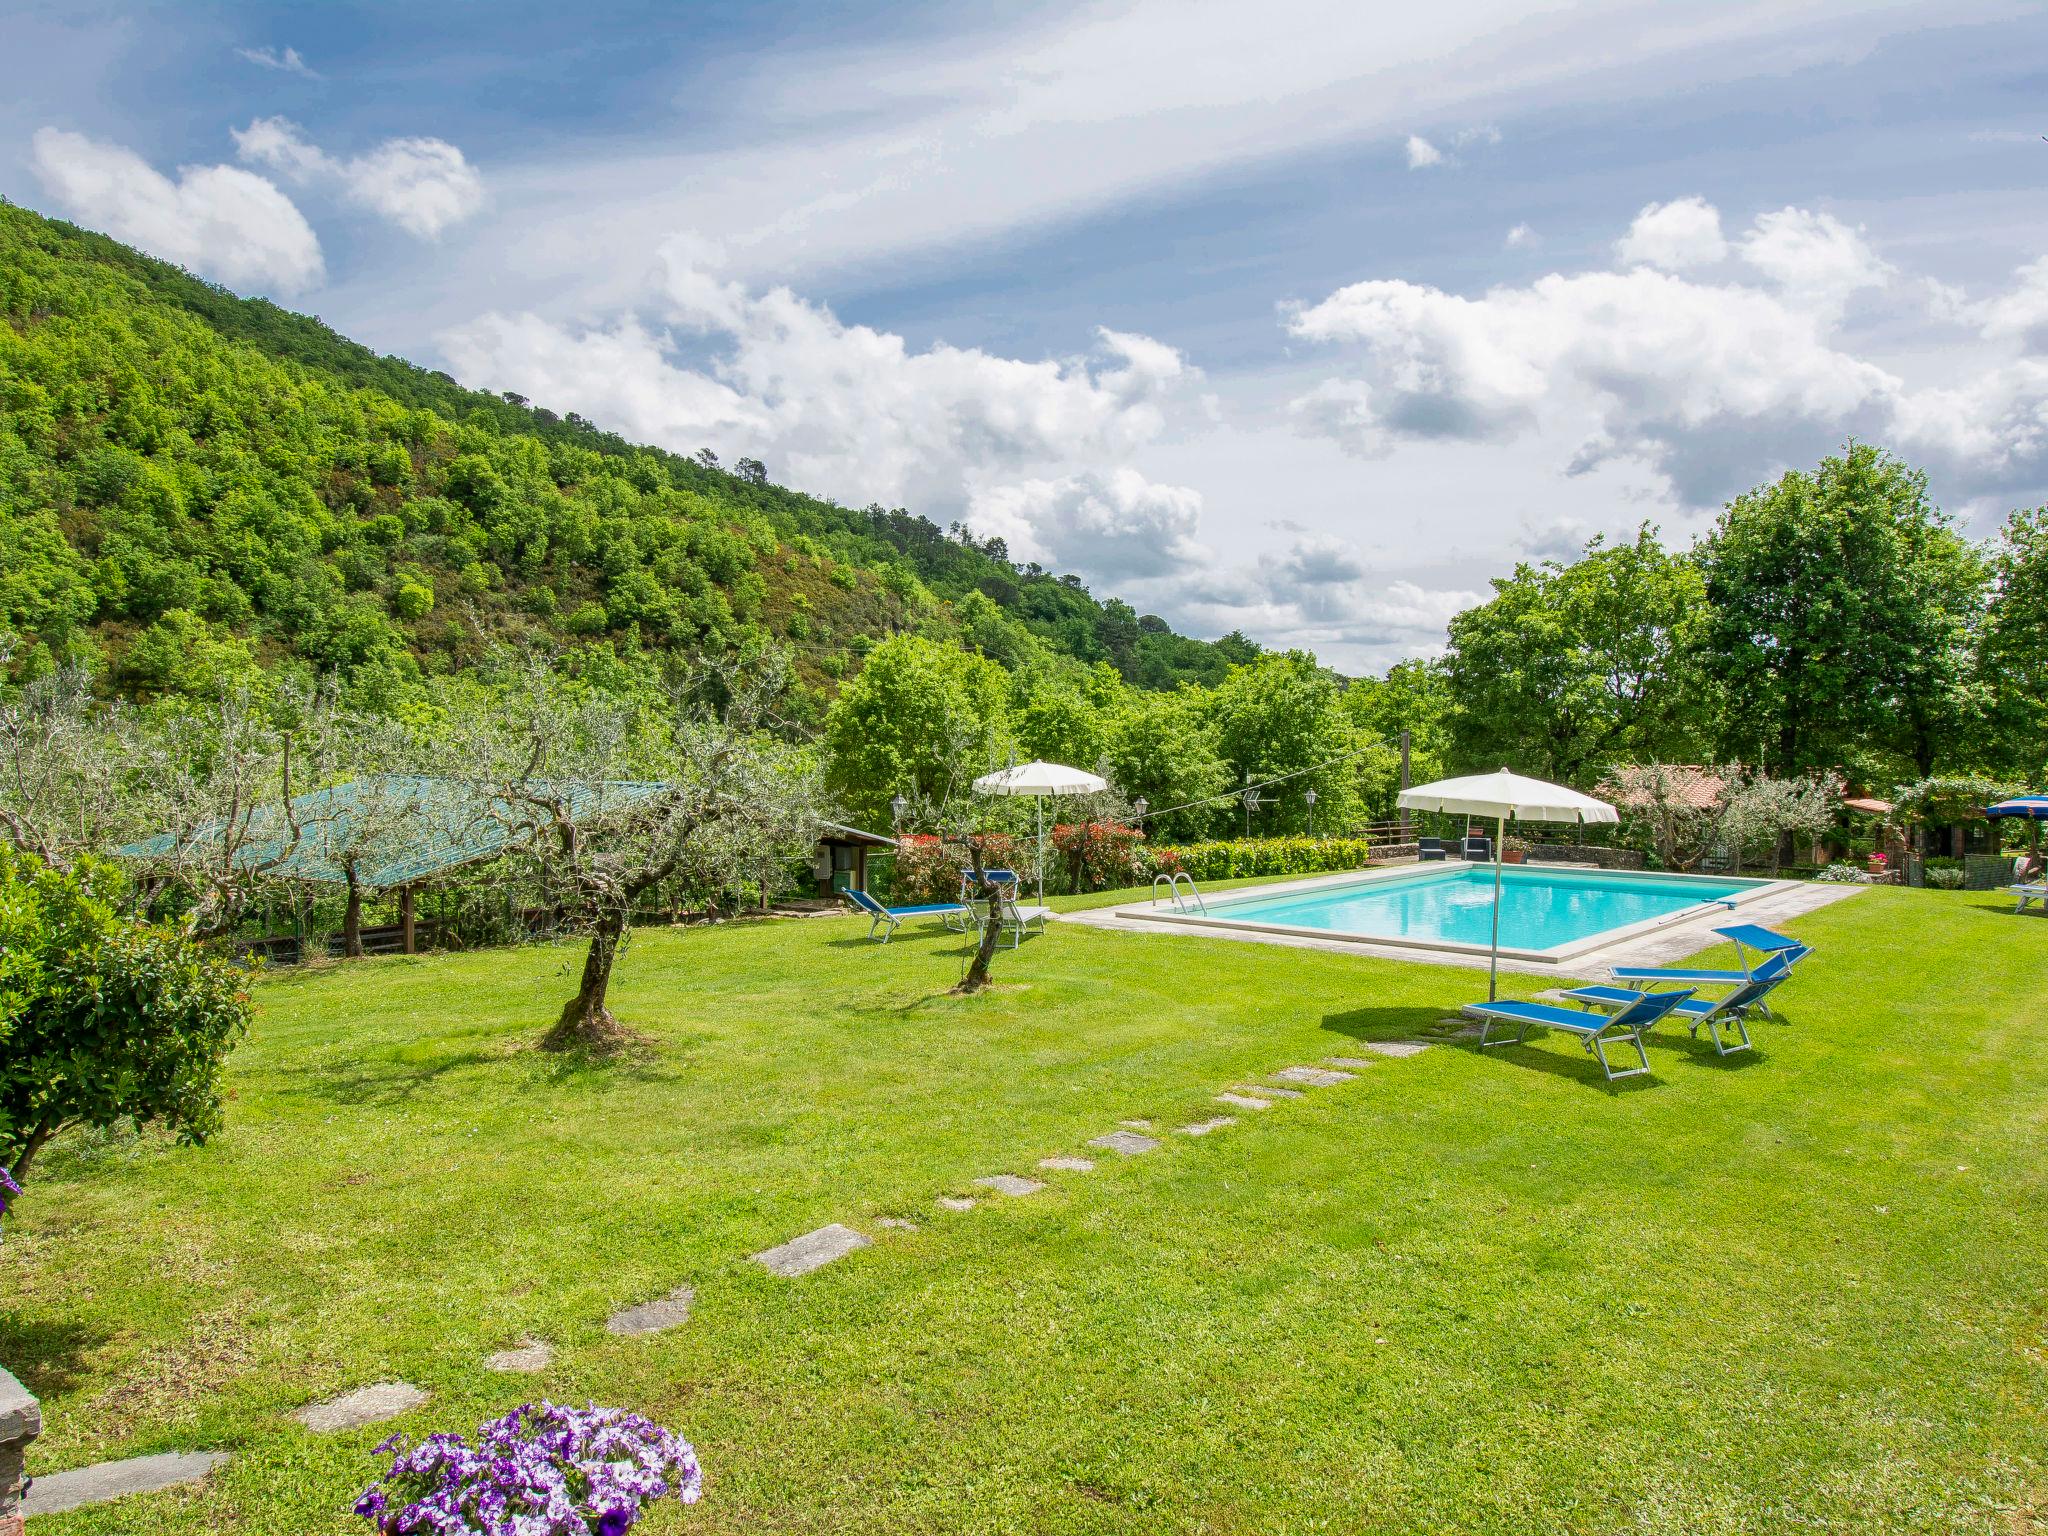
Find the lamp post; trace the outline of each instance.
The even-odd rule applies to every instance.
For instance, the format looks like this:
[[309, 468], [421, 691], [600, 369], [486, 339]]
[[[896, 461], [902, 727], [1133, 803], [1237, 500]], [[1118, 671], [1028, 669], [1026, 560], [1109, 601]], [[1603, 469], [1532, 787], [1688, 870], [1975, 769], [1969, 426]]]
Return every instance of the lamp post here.
[[1308, 813], [1309, 834], [1312, 840], [1315, 836], [1315, 806], [1318, 798], [1316, 790], [1311, 787], [1305, 791], [1305, 801]]
[[908, 804], [906, 797], [899, 793], [893, 797], [889, 803], [892, 815], [894, 829], [900, 836]]
[[1142, 834], [1144, 819], [1149, 808], [1147, 798], [1141, 795], [1135, 798], [1132, 804], [1133, 814], [1139, 830]]

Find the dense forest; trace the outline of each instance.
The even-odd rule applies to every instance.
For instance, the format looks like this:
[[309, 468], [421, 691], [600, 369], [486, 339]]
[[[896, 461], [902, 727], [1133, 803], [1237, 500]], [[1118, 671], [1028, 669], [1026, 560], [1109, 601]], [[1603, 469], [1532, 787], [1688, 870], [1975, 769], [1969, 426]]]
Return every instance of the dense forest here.
[[493, 643], [527, 637], [623, 656], [670, 651], [733, 653], [772, 642], [792, 653], [817, 706], [873, 643], [906, 630], [964, 642], [1010, 667], [1105, 663], [1141, 690], [1214, 682], [1257, 649], [1237, 639], [1204, 644], [1081, 586], [901, 509], [849, 508], [775, 486], [757, 461], [721, 465], [631, 444], [578, 417], [463, 388], [449, 377], [370, 352], [306, 317], [235, 295], [96, 234], [0, 204], [0, 625], [33, 640], [14, 662], [17, 674], [66, 659], [86, 662], [110, 691], [133, 696], [205, 691], [238, 667], [285, 667], [336, 678], [355, 699], [391, 704], [422, 677], [464, 668]]

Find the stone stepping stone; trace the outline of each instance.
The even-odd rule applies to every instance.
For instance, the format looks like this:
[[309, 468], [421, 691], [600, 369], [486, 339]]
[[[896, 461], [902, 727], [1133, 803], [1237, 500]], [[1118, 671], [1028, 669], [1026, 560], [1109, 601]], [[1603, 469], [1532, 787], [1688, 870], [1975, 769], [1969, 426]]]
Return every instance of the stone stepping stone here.
[[1125, 1128], [1090, 1140], [1088, 1145], [1113, 1151], [1125, 1156], [1135, 1156], [1155, 1150], [1161, 1143], [1154, 1138], [1140, 1134]]
[[40, 1518], [138, 1493], [151, 1492], [196, 1481], [231, 1458], [228, 1452], [185, 1452], [156, 1454], [88, 1466], [58, 1473], [38, 1476], [21, 1501], [22, 1516]]
[[1290, 1083], [1297, 1083], [1312, 1087], [1324, 1087], [1333, 1086], [1352, 1080], [1352, 1074], [1323, 1067], [1307, 1066], [1289, 1066], [1270, 1074], [1277, 1080]]
[[975, 1179], [971, 1181], [976, 1185], [989, 1188], [1007, 1196], [1018, 1197], [1027, 1196], [1042, 1190], [1045, 1186], [1042, 1182], [1011, 1174], [998, 1174]]
[[607, 1332], [624, 1336], [638, 1336], [655, 1333], [686, 1323], [690, 1319], [694, 1296], [694, 1287], [684, 1284], [663, 1297], [619, 1311], [606, 1320]]
[[1040, 1160], [1038, 1166], [1043, 1169], [1077, 1172], [1092, 1172], [1096, 1166], [1093, 1160], [1084, 1157], [1072, 1156], [1052, 1156]]
[[789, 1278], [799, 1277], [869, 1245], [872, 1239], [842, 1224], [833, 1223], [751, 1256], [772, 1273]]
[[1374, 1063], [1368, 1058], [1345, 1056], [1333, 1056], [1324, 1059], [1328, 1065], [1342, 1069], [1355, 1070], [1364, 1070]]
[[958, 1212], [974, 1210], [976, 1202], [970, 1197], [942, 1196], [937, 1199], [936, 1204], [942, 1209]]
[[426, 1402], [427, 1394], [421, 1389], [402, 1380], [365, 1386], [328, 1400], [304, 1406], [290, 1416], [314, 1433], [333, 1433], [380, 1423], [393, 1419]]
[[554, 1354], [553, 1346], [545, 1341], [530, 1340], [518, 1346], [493, 1353], [484, 1360], [485, 1368], [495, 1372], [531, 1374], [545, 1370], [552, 1361]]
[[1300, 1099], [1304, 1096], [1303, 1092], [1297, 1089], [1276, 1086], [1269, 1084], [1254, 1084], [1252, 1085], [1241, 1085], [1233, 1091], [1245, 1093], [1265, 1098]]
[[1143, 1119], [1132, 1119], [1119, 1122], [1123, 1128], [1138, 1131], [1149, 1131], [1152, 1125], [1151, 1121]]
[[904, 1218], [889, 1216], [875, 1217], [875, 1225], [884, 1229], [914, 1232], [920, 1230], [917, 1223]]
[[1379, 1042], [1365, 1042], [1366, 1048], [1384, 1056], [1396, 1058], [1407, 1058], [1412, 1057], [1429, 1048], [1430, 1042], [1415, 1040], [1398, 1040]]
[[1223, 1116], [1194, 1124], [1178, 1128], [1178, 1134], [1195, 1137], [1204, 1136], [1212, 1132], [1236, 1124], [1235, 1117]]
[[1266, 1098], [1254, 1097], [1247, 1093], [1236, 1091], [1227, 1091], [1216, 1096], [1217, 1101], [1248, 1110], [1266, 1110], [1272, 1108], [1272, 1101]]

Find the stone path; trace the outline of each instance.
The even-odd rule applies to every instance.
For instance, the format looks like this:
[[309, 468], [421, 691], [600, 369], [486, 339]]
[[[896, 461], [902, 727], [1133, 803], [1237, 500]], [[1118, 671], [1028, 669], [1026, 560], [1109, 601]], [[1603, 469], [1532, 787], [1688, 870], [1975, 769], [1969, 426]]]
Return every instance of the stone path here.
[[1250, 1093], [1233, 1090], [1216, 1095], [1216, 1101], [1249, 1110], [1266, 1110], [1272, 1107], [1272, 1100], [1268, 1098], [1254, 1097]]
[[1076, 1172], [1092, 1172], [1096, 1166], [1093, 1160], [1084, 1157], [1072, 1156], [1051, 1156], [1040, 1160], [1038, 1166], [1043, 1169]]
[[1090, 1140], [1087, 1145], [1114, 1151], [1124, 1156], [1135, 1156], [1155, 1150], [1160, 1144], [1156, 1139], [1130, 1130], [1119, 1130]]
[[1042, 1190], [1045, 1186], [1042, 1182], [1011, 1174], [998, 1174], [979, 1178], [972, 1181], [976, 1185], [989, 1188], [1007, 1196], [1018, 1197], [1027, 1196]]
[[977, 1203], [970, 1197], [940, 1196], [935, 1203], [943, 1209], [958, 1212], [972, 1211]]
[[530, 1340], [521, 1345], [491, 1354], [484, 1361], [485, 1368], [494, 1372], [531, 1374], [544, 1370], [553, 1361], [553, 1346], [543, 1341]]
[[1369, 1059], [1349, 1056], [1332, 1056], [1325, 1058], [1326, 1063], [1334, 1067], [1350, 1070], [1365, 1070], [1374, 1064]]
[[1352, 1074], [1323, 1067], [1307, 1066], [1289, 1066], [1273, 1072], [1271, 1076], [1280, 1082], [1295, 1083], [1313, 1087], [1324, 1087], [1335, 1086], [1352, 1080]]
[[1362, 1042], [1364, 1048], [1384, 1056], [1395, 1058], [1405, 1058], [1414, 1056], [1429, 1048], [1429, 1042], [1417, 1040], [1395, 1040], [1393, 1041], [1372, 1041]]
[[1237, 1091], [1242, 1091], [1265, 1097], [1295, 1100], [1304, 1097], [1304, 1093], [1299, 1089], [1284, 1087], [1261, 1083], [1252, 1085], [1241, 1085]]
[[889, 1216], [875, 1217], [874, 1225], [886, 1229], [913, 1232], [920, 1230], [917, 1223], [904, 1218]]
[[20, 1505], [25, 1517], [40, 1518], [138, 1493], [145, 1493], [196, 1481], [231, 1458], [224, 1452], [187, 1452], [158, 1454], [104, 1463], [37, 1477]]
[[1143, 1119], [1133, 1119], [1118, 1122], [1123, 1128], [1138, 1131], [1147, 1131], [1151, 1129], [1151, 1121]]
[[845, 1225], [832, 1223], [751, 1257], [774, 1274], [791, 1278], [799, 1277], [871, 1244], [871, 1239]]
[[1230, 1116], [1222, 1116], [1216, 1118], [1178, 1128], [1178, 1134], [1194, 1137], [1204, 1136], [1212, 1132], [1236, 1124], [1235, 1118]]
[[388, 1421], [425, 1403], [428, 1394], [404, 1380], [368, 1385], [321, 1402], [305, 1405], [290, 1416], [314, 1433], [333, 1433]]
[[607, 1331], [616, 1335], [639, 1336], [659, 1332], [685, 1323], [690, 1319], [695, 1289], [688, 1284], [678, 1287], [666, 1296], [616, 1312], [606, 1322]]

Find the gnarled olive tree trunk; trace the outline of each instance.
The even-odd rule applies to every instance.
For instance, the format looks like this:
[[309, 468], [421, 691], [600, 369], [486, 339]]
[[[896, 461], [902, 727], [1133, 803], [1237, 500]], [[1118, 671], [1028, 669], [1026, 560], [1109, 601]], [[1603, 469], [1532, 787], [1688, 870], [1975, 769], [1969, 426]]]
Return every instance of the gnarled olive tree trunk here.
[[607, 1008], [607, 992], [614, 965], [624, 941], [629, 906], [623, 903], [607, 903], [597, 916], [582, 970], [579, 988], [541, 1042], [544, 1049], [610, 1051], [624, 1043], [628, 1034]]

